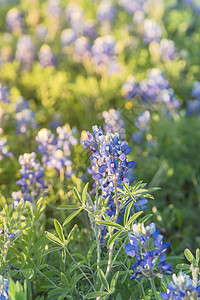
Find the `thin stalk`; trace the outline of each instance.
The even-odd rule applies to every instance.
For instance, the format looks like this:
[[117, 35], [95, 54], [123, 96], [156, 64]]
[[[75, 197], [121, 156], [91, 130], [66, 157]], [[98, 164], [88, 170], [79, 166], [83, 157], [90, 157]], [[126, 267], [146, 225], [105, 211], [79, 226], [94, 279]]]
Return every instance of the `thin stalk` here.
[[155, 295], [155, 299], [158, 300], [159, 300], [158, 295], [157, 297], [157, 292], [154, 280], [153, 275], [150, 279], [151, 286], [154, 294]]
[[96, 290], [94, 286], [83, 270], [82, 270], [73, 257], [69, 251], [68, 248], [65, 248], [65, 249], [69, 255], [70, 257], [73, 261], [84, 276], [90, 284], [96, 293]]
[[[96, 229], [95, 227], [95, 233], [97, 245], [97, 269], [101, 268], [100, 267], [101, 250], [100, 243], [100, 224], [99, 226], [95, 225]], [[99, 198], [98, 191], [99, 185], [99, 181], [97, 182], [96, 193], [96, 209], [98, 212], [99, 208]]]

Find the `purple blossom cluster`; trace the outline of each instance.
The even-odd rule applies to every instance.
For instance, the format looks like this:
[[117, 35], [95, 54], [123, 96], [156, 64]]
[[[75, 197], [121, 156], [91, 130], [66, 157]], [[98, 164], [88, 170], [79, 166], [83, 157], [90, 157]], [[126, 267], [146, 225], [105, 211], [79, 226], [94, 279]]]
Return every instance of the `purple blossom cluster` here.
[[108, 133], [118, 132], [120, 138], [124, 139], [126, 134], [125, 129], [125, 123], [123, 119], [122, 120], [121, 111], [119, 110], [111, 109], [108, 111], [104, 111], [102, 114], [102, 115], [104, 119], [104, 130], [107, 134]]
[[6, 22], [8, 30], [14, 33], [14, 32], [18, 32], [17, 33], [22, 31], [24, 25], [23, 23], [23, 19], [20, 12], [19, 11], [15, 6], [14, 8], [10, 9], [7, 14], [6, 18]]
[[145, 11], [146, 1], [144, 0], [119, 0], [119, 4], [129, 13], [132, 15], [133, 15], [139, 11]]
[[159, 42], [162, 34], [162, 29], [155, 20], [151, 19], [145, 19], [144, 24], [144, 41], [147, 45], [148, 44], [153, 41]]
[[[117, 188], [123, 189], [123, 183], [129, 183], [129, 179], [126, 175], [135, 165], [135, 161], [128, 161], [127, 155], [131, 153], [131, 148], [126, 141], [120, 141], [118, 133], [108, 133], [104, 136], [102, 129], [96, 125], [92, 127], [94, 135], [87, 131], [88, 140], [83, 140], [82, 142], [85, 147], [89, 147], [93, 154], [90, 157], [92, 167], [87, 170], [92, 176], [95, 181], [94, 188], [98, 180], [100, 188], [101, 189], [103, 198], [107, 201], [107, 207], [106, 214], [110, 217], [115, 216], [116, 210], [116, 204], [114, 198], [115, 193]], [[102, 226], [102, 231], [101, 232], [103, 239], [107, 232], [106, 227]], [[117, 222], [121, 223], [122, 217], [118, 215]], [[123, 209], [122, 213], [123, 215], [124, 211]]]
[[4, 279], [2, 275], [0, 275], [0, 300], [9, 300], [8, 290], [9, 288], [9, 280], [5, 278]]
[[43, 68], [51, 66], [55, 66], [56, 64], [56, 62], [54, 54], [52, 52], [50, 47], [48, 46], [50, 45], [44, 44], [40, 49], [38, 54], [40, 66], [41, 65]]
[[47, 7], [48, 15], [51, 17], [60, 17], [62, 13], [62, 9], [60, 3], [60, 1], [58, 0], [48, 0], [47, 3]]
[[10, 102], [9, 95], [9, 89], [4, 86], [1, 84], [0, 85], [0, 101], [5, 102], [3, 103], [8, 103]]
[[174, 60], [177, 52], [174, 41], [167, 39], [162, 39], [160, 42], [160, 48], [159, 48], [161, 55], [164, 61], [165, 60]]
[[200, 116], [200, 83], [199, 81], [195, 81], [193, 87], [191, 94], [191, 96], [195, 99], [193, 100], [188, 100], [187, 102], [187, 106], [186, 115], [189, 116], [193, 114], [198, 114], [196, 115]]
[[105, 22], [112, 22], [115, 16], [116, 12], [116, 11], [111, 1], [107, 0], [103, 0], [103, 2], [102, 0], [99, 6], [98, 5], [96, 16], [97, 14], [97, 18], [100, 23], [101, 24]]
[[170, 299], [171, 300], [184, 300], [195, 299], [199, 300], [200, 298], [200, 286], [195, 286], [193, 282], [190, 277], [182, 272], [180, 272], [180, 273], [177, 277], [174, 273], [172, 276], [172, 281], [169, 282], [167, 292], [163, 292], [160, 294], [162, 298], [162, 299], [166, 300]]
[[94, 42], [92, 49], [92, 58], [95, 66], [98, 71], [103, 72], [104, 70], [108, 70], [108, 73], [111, 74], [115, 73], [119, 68], [119, 66], [116, 59], [115, 46], [115, 41], [114, 37], [110, 35], [105, 35], [107, 36], [98, 37]]
[[29, 69], [32, 65], [34, 60], [36, 49], [34, 44], [30, 36], [28, 35], [22, 35], [24, 36], [20, 37], [17, 43], [16, 50], [16, 59], [20, 61], [22, 67], [26, 69]]
[[8, 151], [7, 146], [7, 140], [6, 138], [2, 138], [0, 134], [0, 161], [5, 157], [11, 157], [12, 155], [12, 153]]
[[71, 177], [73, 171], [71, 165], [72, 164], [70, 156], [71, 156], [71, 147], [76, 144], [77, 144], [77, 140], [74, 136], [74, 130], [71, 130], [69, 126], [67, 125], [61, 127], [57, 127], [56, 132], [57, 130], [58, 137], [50, 130], [44, 128], [39, 131], [37, 137], [36, 135], [36, 140], [38, 145], [37, 152], [42, 155], [41, 159], [43, 164], [44, 169], [55, 169], [58, 174], [64, 172], [65, 177]]
[[135, 262], [132, 266], [133, 274], [130, 279], [134, 279], [138, 277], [145, 277], [149, 278], [156, 277], [161, 277], [165, 274], [170, 274], [172, 270], [172, 265], [166, 262], [166, 258], [164, 254], [169, 246], [169, 242], [163, 243], [163, 237], [160, 233], [159, 229], [156, 229], [156, 225], [153, 223], [146, 227], [145, 228], [143, 222], [138, 224], [134, 224], [132, 228], [132, 232], [129, 236], [129, 243], [124, 246], [126, 254], [131, 257], [135, 257]]
[[29, 128], [34, 129], [36, 129], [38, 125], [36, 121], [35, 120], [35, 113], [31, 110], [29, 106], [29, 102], [22, 97], [19, 97], [16, 101], [16, 130], [17, 134], [21, 134], [25, 135], [28, 131]]
[[36, 198], [42, 195], [43, 195], [47, 188], [44, 181], [44, 175], [45, 177], [44, 171], [38, 160], [36, 158], [36, 153], [32, 152], [33, 153], [23, 153], [25, 154], [19, 156], [19, 163], [21, 166], [21, 168], [19, 172], [21, 177], [21, 178], [15, 183], [21, 187], [21, 190], [17, 192], [13, 192], [12, 195], [13, 201], [14, 199], [14, 204], [18, 203], [21, 199], [22, 198], [26, 201], [32, 201], [36, 200]]
[[128, 98], [133, 99], [136, 97], [140, 97], [143, 103], [149, 102], [153, 103], [157, 103], [164, 104], [166, 108], [170, 109], [178, 107], [180, 103], [174, 96], [174, 92], [170, 85], [169, 81], [166, 79], [161, 70], [154, 68], [156, 69], [152, 69], [148, 74], [147, 77], [148, 78], [143, 80], [139, 83], [132, 79], [132, 81], [128, 79], [126, 83], [124, 84], [122, 88], [124, 93], [125, 98]]

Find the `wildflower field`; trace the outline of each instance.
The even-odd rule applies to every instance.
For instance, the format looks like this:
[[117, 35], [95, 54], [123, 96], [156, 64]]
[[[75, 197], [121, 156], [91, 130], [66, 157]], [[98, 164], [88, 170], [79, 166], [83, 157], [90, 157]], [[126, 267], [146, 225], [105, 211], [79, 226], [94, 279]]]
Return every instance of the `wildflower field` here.
[[200, 0], [0, 0], [0, 300], [63, 300], [80, 300], [85, 299], [108, 300], [200, 300], [199, 261], [200, 249]]

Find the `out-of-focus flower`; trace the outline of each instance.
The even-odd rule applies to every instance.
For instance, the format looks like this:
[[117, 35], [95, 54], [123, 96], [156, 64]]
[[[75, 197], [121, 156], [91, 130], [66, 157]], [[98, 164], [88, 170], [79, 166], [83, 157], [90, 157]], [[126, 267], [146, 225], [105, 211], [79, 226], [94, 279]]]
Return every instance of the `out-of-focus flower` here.
[[177, 50], [176, 49], [174, 41], [166, 39], [162, 39], [160, 43], [160, 51], [161, 55], [164, 60], [174, 60]]
[[74, 31], [73, 29], [66, 29], [62, 31], [61, 34], [61, 43], [62, 47], [64, 47], [68, 46], [74, 42], [76, 40], [77, 36]]
[[97, 18], [100, 23], [102, 23], [106, 21], [108, 22], [112, 22], [115, 16], [116, 11], [111, 1], [107, 0], [102, 0], [97, 10]]
[[67, 5], [65, 12], [69, 23], [71, 27], [74, 31], [77, 35], [78, 34], [82, 33], [83, 29], [84, 19], [84, 15], [83, 11], [80, 7], [80, 6], [75, 3], [74, 3]]
[[7, 14], [6, 19], [7, 27], [9, 31], [13, 32], [17, 32], [17, 33], [22, 31], [23, 27], [23, 20], [21, 14], [18, 9], [14, 7], [15, 8], [10, 9]]
[[33, 128], [36, 129], [37, 127], [38, 126], [36, 121], [35, 120], [35, 114], [34, 112], [30, 110], [29, 103], [29, 102], [22, 97], [21, 97], [16, 100], [16, 130], [17, 134], [26, 134], [29, 128]]
[[35, 50], [36, 52], [35, 46], [30, 36], [28, 35], [24, 35], [19, 39], [17, 43], [16, 54], [16, 59], [18, 59], [21, 63], [22, 67], [26, 68], [30, 68], [32, 65], [34, 60], [35, 54]]
[[10, 102], [9, 95], [9, 89], [4, 86], [1, 84], [0, 85], [0, 101], [3, 101], [4, 103], [8, 103]]
[[0, 275], [0, 299], [3, 300], [9, 300], [8, 292], [9, 286], [9, 280], [2, 277], [4, 276]]
[[36, 200], [36, 198], [42, 195], [43, 195], [47, 188], [44, 181], [44, 171], [39, 162], [36, 158], [36, 154], [34, 152], [30, 153], [26, 153], [22, 155], [19, 156], [19, 162], [21, 166], [21, 168], [19, 172], [21, 176], [21, 178], [17, 181], [17, 185], [21, 186], [21, 191], [12, 193], [13, 200], [17, 200], [20, 196], [21, 195], [24, 200], [27, 201], [31, 201]]
[[46, 67], [51, 66], [55, 66], [56, 62], [54, 54], [52, 52], [50, 47], [46, 44], [44, 44], [40, 49], [38, 54], [39, 58], [40, 65], [45, 68]]
[[60, 1], [58, 0], [48, 0], [47, 5], [47, 10], [48, 14], [52, 17], [60, 17], [62, 13], [62, 9], [60, 3]]
[[121, 111], [119, 110], [111, 109], [108, 111], [104, 111], [102, 114], [103, 117], [105, 121], [104, 124], [104, 131], [107, 133], [119, 132], [118, 133], [120, 137], [121, 138], [125, 138], [125, 124], [121, 116]]
[[152, 41], [154, 41], [159, 42], [162, 34], [162, 29], [155, 20], [150, 19], [146, 19], [144, 22], [144, 41], [147, 45], [148, 44]]

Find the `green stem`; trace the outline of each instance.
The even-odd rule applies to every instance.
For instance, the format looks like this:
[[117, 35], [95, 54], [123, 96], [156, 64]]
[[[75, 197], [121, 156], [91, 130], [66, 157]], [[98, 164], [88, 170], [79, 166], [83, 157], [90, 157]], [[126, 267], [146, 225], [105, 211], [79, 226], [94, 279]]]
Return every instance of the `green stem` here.
[[155, 296], [155, 299], [158, 300], [159, 300], [158, 295], [157, 297], [157, 292], [154, 280], [153, 275], [150, 279], [152, 289]]
[[73, 257], [69, 251], [68, 248], [65, 248], [65, 249], [73, 261], [84, 276], [90, 284], [96, 293], [96, 290], [94, 286], [83, 270], [82, 270]]

